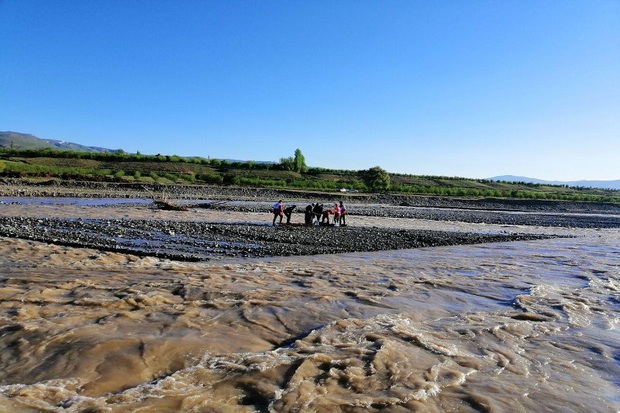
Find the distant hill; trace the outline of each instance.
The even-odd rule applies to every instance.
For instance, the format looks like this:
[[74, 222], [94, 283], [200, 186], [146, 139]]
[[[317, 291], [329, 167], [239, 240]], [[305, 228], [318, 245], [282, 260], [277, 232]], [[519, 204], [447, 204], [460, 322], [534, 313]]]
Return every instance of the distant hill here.
[[6, 132], [0, 132], [0, 148], [11, 148], [21, 150], [52, 149], [58, 150], [92, 152], [116, 152], [120, 150], [115, 150], [91, 146], [86, 146], [74, 143], [48, 139], [42, 139], [33, 135], [8, 131]]
[[[84, 152], [111, 153], [115, 153], [121, 151], [121, 149], [113, 149], [91, 146], [86, 146], [75, 143], [56, 140], [39, 138], [34, 135], [8, 131], [6, 132], [0, 132], [0, 148], [11, 148], [19, 150], [26, 150], [49, 149]], [[253, 161], [258, 164], [273, 164], [278, 163], [273, 161]], [[224, 159], [228, 162], [247, 162], [234, 159]]]
[[611, 180], [605, 181], [591, 180], [569, 181], [549, 181], [526, 177], [509, 175], [502, 176], [498, 176], [486, 179], [495, 181], [516, 182], [534, 183], [538, 184], [557, 185], [567, 185], [573, 187], [582, 187], [606, 189], [611, 189], [620, 190], [620, 180]]

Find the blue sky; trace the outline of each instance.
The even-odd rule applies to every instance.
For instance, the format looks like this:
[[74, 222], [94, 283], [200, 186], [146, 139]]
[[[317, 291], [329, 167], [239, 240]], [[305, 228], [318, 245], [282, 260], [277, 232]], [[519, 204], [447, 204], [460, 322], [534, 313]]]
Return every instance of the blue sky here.
[[300, 148], [310, 166], [355, 170], [378, 166], [395, 173], [483, 178], [508, 174], [555, 180], [620, 179], [620, 2], [615, 0], [559, 1], [508, 0], [382, 1], [277, 1], [39, 0], [0, 0], [0, 130], [35, 134], [40, 137], [134, 152], [276, 162]]

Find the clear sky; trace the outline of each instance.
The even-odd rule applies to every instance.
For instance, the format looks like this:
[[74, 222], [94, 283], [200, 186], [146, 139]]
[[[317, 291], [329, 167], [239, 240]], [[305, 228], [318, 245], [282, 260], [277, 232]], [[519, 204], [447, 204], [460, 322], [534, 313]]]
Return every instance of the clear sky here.
[[237, 0], [0, 0], [0, 129], [129, 152], [277, 162], [300, 148], [309, 166], [355, 170], [378, 166], [395, 173], [483, 178], [508, 174], [552, 180], [620, 179], [620, 0], [467, 0], [295, 1]]

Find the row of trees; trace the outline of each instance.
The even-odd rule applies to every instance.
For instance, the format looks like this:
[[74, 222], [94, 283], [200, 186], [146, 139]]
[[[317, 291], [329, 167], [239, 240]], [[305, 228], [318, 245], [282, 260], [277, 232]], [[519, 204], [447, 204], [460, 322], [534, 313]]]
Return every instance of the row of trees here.
[[[21, 176], [58, 177], [66, 179], [103, 180], [122, 182], [194, 183], [301, 189], [331, 191], [346, 188], [361, 191], [388, 191], [398, 193], [449, 196], [490, 197], [502, 197], [528, 199], [548, 199], [611, 202], [619, 202], [617, 193], [585, 192], [567, 188], [544, 186], [537, 184], [523, 184], [488, 182], [445, 177], [415, 177], [389, 173], [378, 166], [366, 170], [354, 171], [332, 170], [321, 168], [309, 168], [301, 150], [297, 149], [292, 157], [280, 159], [279, 163], [260, 163], [198, 158], [184, 158], [176, 156], [149, 155], [118, 153], [99, 153], [56, 151], [46, 149], [21, 151], [8, 148], [0, 149], [0, 176]], [[80, 154], [73, 159], [89, 159], [85, 162], [71, 161], [53, 162], [49, 158], [72, 158], [71, 154]], [[91, 159], [103, 162], [94, 163]]]

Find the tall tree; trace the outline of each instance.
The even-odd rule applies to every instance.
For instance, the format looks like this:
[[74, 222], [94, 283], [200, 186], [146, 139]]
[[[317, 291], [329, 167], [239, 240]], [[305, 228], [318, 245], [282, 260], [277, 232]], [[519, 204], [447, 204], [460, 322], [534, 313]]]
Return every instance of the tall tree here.
[[294, 167], [295, 171], [299, 173], [305, 172], [309, 169], [308, 168], [305, 162], [305, 159], [300, 149], [296, 149], [294, 155]]

